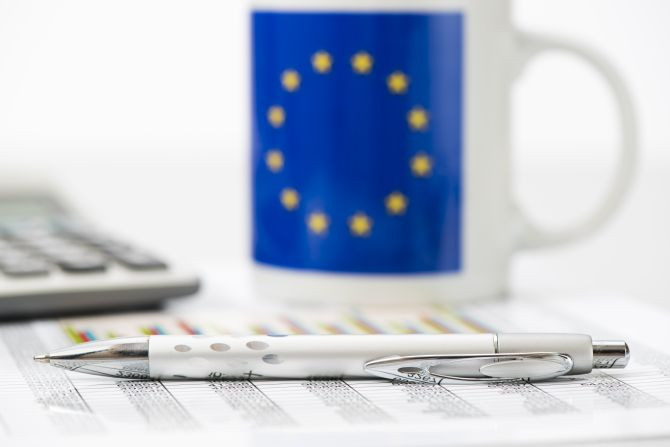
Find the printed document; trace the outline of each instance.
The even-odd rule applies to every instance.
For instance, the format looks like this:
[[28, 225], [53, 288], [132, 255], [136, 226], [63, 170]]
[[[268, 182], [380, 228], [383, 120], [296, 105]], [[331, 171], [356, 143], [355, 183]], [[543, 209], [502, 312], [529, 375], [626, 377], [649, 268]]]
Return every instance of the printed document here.
[[[184, 307], [171, 311], [130, 313], [91, 317], [0, 324], [0, 439], [14, 440], [34, 436], [49, 437], [53, 446], [74, 436], [108, 434], [173, 435], [243, 431], [253, 432], [252, 441], [290, 446], [295, 439], [318, 439], [321, 445], [339, 445], [351, 437], [366, 435], [366, 444], [392, 445], [414, 440], [418, 444], [439, 444], [445, 435], [457, 443], [594, 440], [618, 438], [670, 436], [670, 314], [628, 299], [605, 296], [583, 297], [488, 302], [455, 307], [429, 305], [414, 307], [359, 307], [283, 312], [192, 308]], [[210, 381], [157, 381], [105, 378], [66, 371], [32, 361], [32, 355], [90, 340], [144, 334], [284, 334], [471, 333], [476, 332], [546, 331], [587, 333], [598, 339], [625, 339], [631, 345], [632, 359], [627, 369], [597, 370], [590, 374], [537, 383], [477, 383], [431, 385], [400, 383], [382, 380], [276, 380]]]

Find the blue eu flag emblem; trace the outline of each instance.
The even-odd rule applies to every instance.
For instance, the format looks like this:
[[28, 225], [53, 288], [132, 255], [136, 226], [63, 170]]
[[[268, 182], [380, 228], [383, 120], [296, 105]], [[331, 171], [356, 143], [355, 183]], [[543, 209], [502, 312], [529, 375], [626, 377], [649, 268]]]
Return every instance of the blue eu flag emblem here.
[[255, 12], [253, 18], [253, 170], [253, 191], [254, 256], [259, 262], [286, 267], [344, 272], [390, 273], [455, 272], [461, 268], [462, 171], [462, 15], [455, 13], [414, 14], [408, 13], [313, 13]]

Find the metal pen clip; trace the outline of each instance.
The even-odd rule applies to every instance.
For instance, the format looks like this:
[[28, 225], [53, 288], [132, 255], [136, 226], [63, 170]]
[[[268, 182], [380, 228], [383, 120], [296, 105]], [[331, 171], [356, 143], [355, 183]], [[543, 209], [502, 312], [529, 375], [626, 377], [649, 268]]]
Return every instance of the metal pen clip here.
[[513, 382], [546, 380], [558, 377], [569, 372], [573, 366], [573, 361], [570, 356], [556, 352], [527, 352], [525, 353], [505, 353], [442, 355], [391, 356], [368, 361], [364, 366], [366, 372], [386, 379], [435, 384], [447, 381], [453, 381], [457, 383], [471, 382]]

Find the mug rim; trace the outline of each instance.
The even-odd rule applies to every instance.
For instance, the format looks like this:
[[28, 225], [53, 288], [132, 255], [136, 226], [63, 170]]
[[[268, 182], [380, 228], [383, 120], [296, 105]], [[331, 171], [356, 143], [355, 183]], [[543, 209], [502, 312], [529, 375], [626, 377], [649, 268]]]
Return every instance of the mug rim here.
[[[477, 6], [493, 6], [489, 0], [252, 0], [250, 3], [252, 11], [277, 10], [312, 11], [425, 11], [460, 10]], [[497, 9], [503, 4], [509, 5], [512, 0], [495, 0]]]

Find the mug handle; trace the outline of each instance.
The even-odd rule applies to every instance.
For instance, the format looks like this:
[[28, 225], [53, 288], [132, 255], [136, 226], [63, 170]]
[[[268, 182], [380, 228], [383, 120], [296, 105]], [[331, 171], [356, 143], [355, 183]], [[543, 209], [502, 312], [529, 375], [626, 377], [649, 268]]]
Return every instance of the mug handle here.
[[521, 213], [522, 227], [520, 238], [521, 248], [534, 248], [550, 246], [566, 243], [582, 238], [594, 232], [610, 218], [619, 206], [631, 184], [637, 160], [637, 126], [633, 103], [629, 91], [620, 74], [608, 60], [596, 51], [581, 44], [560, 38], [519, 32], [519, 52], [518, 67], [523, 68], [532, 58], [545, 51], [558, 51], [571, 53], [592, 66], [608, 84], [617, 104], [619, 114], [620, 139], [618, 161], [614, 176], [604, 199], [590, 215], [563, 230], [547, 230], [533, 223], [528, 217]]

